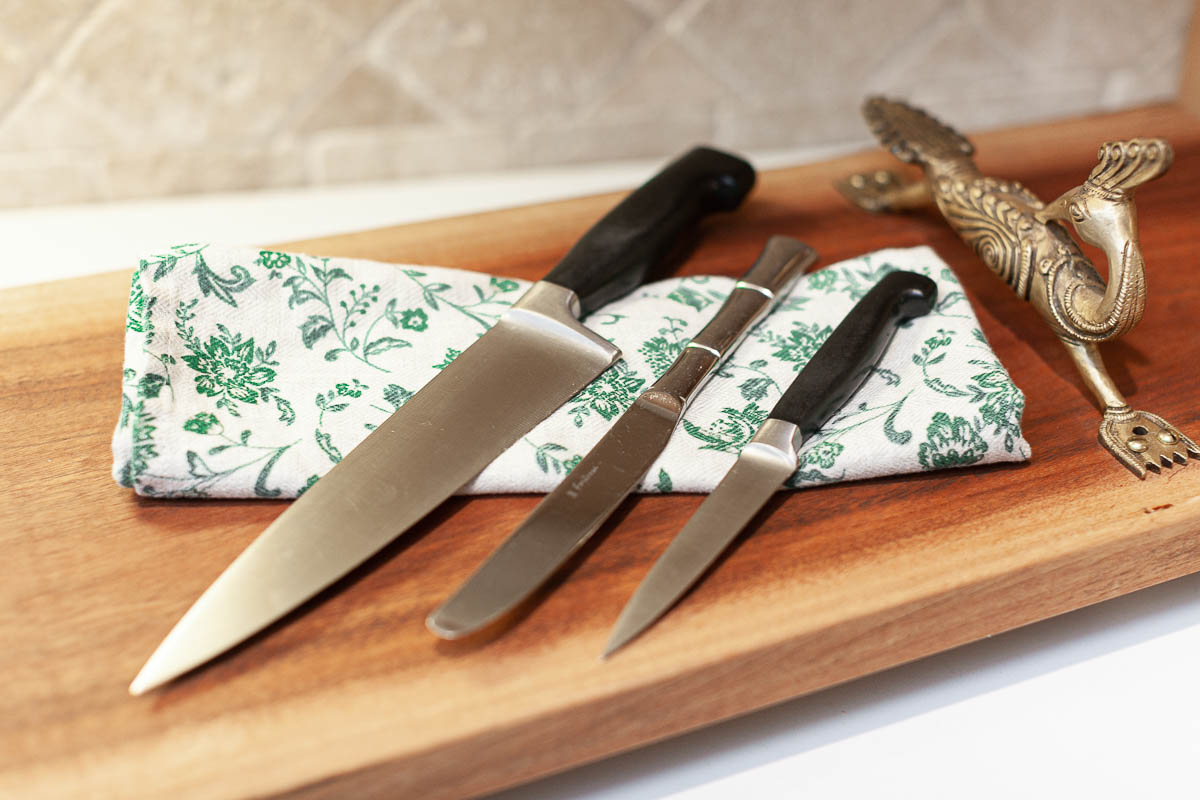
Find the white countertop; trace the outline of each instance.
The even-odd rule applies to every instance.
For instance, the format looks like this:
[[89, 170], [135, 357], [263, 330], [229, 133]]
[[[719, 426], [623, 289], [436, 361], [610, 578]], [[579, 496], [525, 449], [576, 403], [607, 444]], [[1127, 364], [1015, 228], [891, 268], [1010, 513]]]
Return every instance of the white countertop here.
[[[502, 793], [504, 800], [601, 800], [767, 798], [1063, 798], [1197, 797], [1200, 793], [1200, 575], [1194, 575], [970, 645]], [[0, 237], [6, 252], [0, 267], [0, 288], [134, 266], [141, 255], [184, 240], [259, 243], [304, 238], [630, 187], [651, 174], [653, 164], [625, 163], [318, 189], [171, 199], [135, 203], [0, 211]], [[755, 158], [759, 166], [776, 166], [820, 154], [794, 153]]]

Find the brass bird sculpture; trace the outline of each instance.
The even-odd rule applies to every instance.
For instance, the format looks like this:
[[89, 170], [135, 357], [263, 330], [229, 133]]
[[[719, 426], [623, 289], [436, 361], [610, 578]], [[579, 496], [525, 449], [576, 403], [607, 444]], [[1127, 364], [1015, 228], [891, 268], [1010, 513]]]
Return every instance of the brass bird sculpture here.
[[[1098, 441], [1139, 478], [1175, 463], [1186, 466], [1189, 456], [1200, 459], [1200, 447], [1158, 415], [1131, 408], [1105, 368], [1097, 344], [1119, 338], [1138, 324], [1144, 310], [1146, 290], [1133, 193], [1136, 187], [1162, 175], [1173, 162], [1173, 150], [1164, 139], [1133, 139], [1102, 144], [1097, 165], [1083, 183], [1046, 205], [1018, 182], [982, 176], [972, 158], [975, 149], [963, 135], [919, 109], [897, 101], [874, 96], [864, 102], [863, 113], [879, 142], [901, 161], [923, 167], [924, 180], [906, 180], [889, 171], [850, 176], [837, 187], [853, 204], [870, 211], [898, 211], [934, 202], [951, 226], [997, 276], [1036, 308], [1064, 344], [1085, 381], [1104, 408]], [[1082, 240], [1103, 250], [1110, 270], [1107, 285], [1061, 222], [1069, 221]]]

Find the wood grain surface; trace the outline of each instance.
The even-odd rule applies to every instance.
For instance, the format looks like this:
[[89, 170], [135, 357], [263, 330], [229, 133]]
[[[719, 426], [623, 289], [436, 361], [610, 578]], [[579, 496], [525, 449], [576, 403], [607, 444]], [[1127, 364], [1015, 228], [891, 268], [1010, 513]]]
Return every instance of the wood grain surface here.
[[[881, 247], [929, 244], [958, 271], [993, 346], [1028, 398], [1024, 429], [1034, 453], [1030, 463], [888, 478], [777, 495], [754, 528], [670, 616], [607, 663], [596, 658], [621, 607], [651, 563], [703, 498], [680, 494], [631, 499], [563, 576], [500, 635], [454, 644], [428, 635], [422, 619], [537, 503], [534, 496], [456, 498], [319, 599], [218, 661], [159, 692], [132, 699], [125, 688], [147, 656], [201, 591], [283, 508], [282, 502], [142, 500], [111, 483], [109, 441], [118, 413], [127, 273], [114, 273], [0, 292], [0, 539], [5, 557], [0, 606], [0, 795], [18, 797], [457, 797], [505, 787], [1200, 569], [1200, 462], [1139, 482], [1095, 443], [1099, 414], [1049, 329], [973, 256], [934, 213], [873, 217], [845, 206], [830, 183], [850, 170], [894, 165], [881, 151], [825, 163], [767, 173], [742, 211], [707, 228], [683, 272], [739, 274], [771, 233], [793, 234], [817, 247], [825, 264]], [[1200, 123], [1174, 107], [1157, 108], [974, 137], [984, 171], [1020, 180], [1047, 199], [1083, 180], [1104, 138], [1167, 135], [1178, 152], [1174, 169], [1138, 194], [1150, 297], [1142, 325], [1104, 352], [1114, 377], [1136, 406], [1157, 412], [1195, 436], [1200, 434], [1200, 283], [1197, 279]], [[309, 253], [441, 264], [536, 279], [615, 201], [605, 196], [290, 244]]]

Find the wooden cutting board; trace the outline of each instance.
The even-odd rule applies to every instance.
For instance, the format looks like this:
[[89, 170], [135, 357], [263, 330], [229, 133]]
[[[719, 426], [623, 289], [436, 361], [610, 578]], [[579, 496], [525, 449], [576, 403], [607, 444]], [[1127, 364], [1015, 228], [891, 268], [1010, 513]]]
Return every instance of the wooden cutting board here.
[[[300, 612], [199, 672], [147, 697], [131, 698], [125, 688], [144, 660], [196, 596], [283, 508], [282, 502], [144, 501], [110, 482], [109, 438], [118, 414], [126, 272], [0, 292], [0, 535], [5, 559], [0, 604], [0, 795], [83, 797], [451, 797], [505, 787], [1200, 569], [1200, 462], [1139, 482], [1095, 443], [1099, 415], [1053, 335], [932, 213], [876, 218], [849, 208], [831, 189], [831, 180], [853, 170], [894, 165], [881, 151], [766, 174], [742, 212], [708, 227], [684, 272], [739, 274], [772, 232], [810, 241], [828, 263], [881, 247], [930, 244], [961, 276], [994, 348], [1028, 397], [1024, 429], [1034, 453], [1032, 463], [897, 477], [777, 495], [764, 519], [678, 608], [636, 643], [605, 664], [596, 659], [619, 610], [658, 553], [702, 500], [699, 496], [652, 496], [629, 501], [544, 598], [498, 637], [463, 643], [439, 642], [425, 631], [422, 619], [537, 503], [534, 496], [453, 498], [414, 530]], [[1200, 436], [1200, 282], [1196, 278], [1200, 192], [1200, 123], [1175, 108], [1158, 108], [975, 137], [984, 171], [1021, 180], [1047, 199], [1083, 180], [1103, 139], [1164, 134], [1176, 144], [1176, 166], [1138, 195], [1151, 295], [1141, 327], [1104, 351], [1111, 371], [1133, 402]], [[538, 278], [617, 197], [605, 196], [290, 244], [310, 253], [449, 265]]]

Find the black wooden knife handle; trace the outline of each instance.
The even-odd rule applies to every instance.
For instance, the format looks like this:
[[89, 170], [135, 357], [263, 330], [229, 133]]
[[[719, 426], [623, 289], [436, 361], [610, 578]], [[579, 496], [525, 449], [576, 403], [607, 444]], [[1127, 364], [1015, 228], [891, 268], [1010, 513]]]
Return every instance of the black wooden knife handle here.
[[911, 272], [899, 271], [887, 275], [862, 298], [837, 327], [799, 374], [772, 410], [770, 417], [796, 424], [801, 438], [807, 438], [821, 428], [836, 411], [841, 408], [860, 387], [884, 353], [899, 323], [928, 314], [937, 299], [937, 286], [930, 278]]
[[753, 186], [756, 175], [752, 166], [739, 157], [709, 147], [696, 147], [671, 163], [621, 202], [584, 234], [544, 280], [575, 291], [585, 314], [631, 291], [644, 281], [650, 269], [670, 253], [683, 235], [708, 214], [737, 208]]

